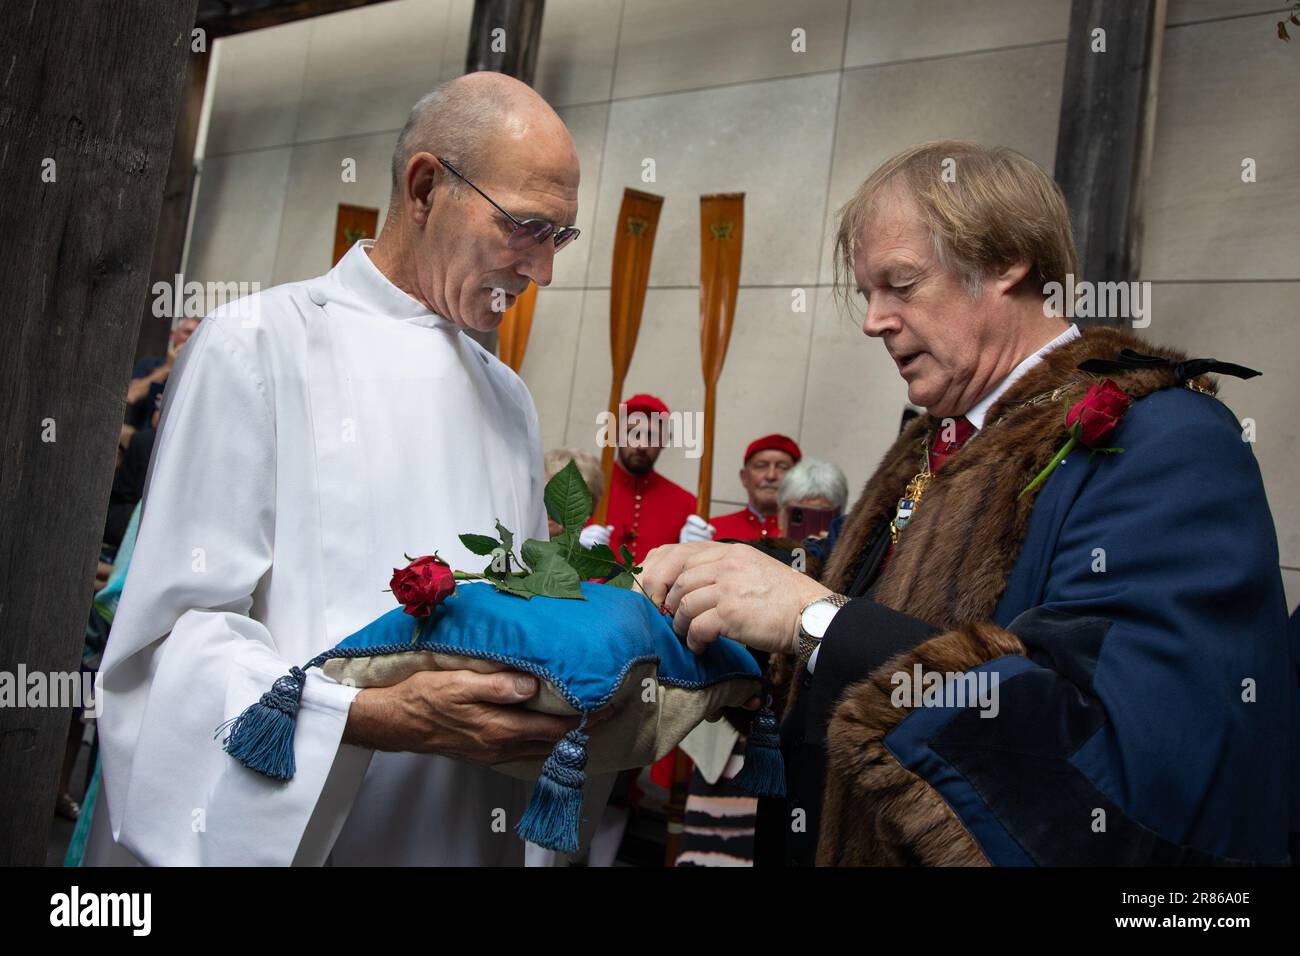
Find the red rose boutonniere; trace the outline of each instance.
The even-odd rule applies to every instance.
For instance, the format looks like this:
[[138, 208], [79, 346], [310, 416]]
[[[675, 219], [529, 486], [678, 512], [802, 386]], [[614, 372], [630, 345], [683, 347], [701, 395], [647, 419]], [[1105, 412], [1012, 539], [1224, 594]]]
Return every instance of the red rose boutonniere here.
[[394, 569], [390, 585], [395, 598], [403, 605], [406, 613], [415, 617], [425, 617], [431, 614], [436, 606], [441, 603], [455, 591], [455, 581], [453, 569], [435, 554], [413, 559], [405, 569]]
[[1102, 447], [1110, 439], [1132, 401], [1131, 397], [1108, 379], [1090, 388], [1082, 400], [1067, 411], [1066, 420], [1067, 441], [1046, 466], [1020, 493], [1019, 498], [1042, 484], [1069, 453], [1082, 443], [1094, 453], [1122, 453], [1122, 448]]

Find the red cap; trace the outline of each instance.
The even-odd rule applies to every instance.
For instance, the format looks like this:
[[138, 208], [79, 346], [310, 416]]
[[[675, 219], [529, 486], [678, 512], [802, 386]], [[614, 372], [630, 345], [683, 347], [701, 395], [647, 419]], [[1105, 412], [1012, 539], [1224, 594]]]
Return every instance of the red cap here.
[[641, 393], [628, 398], [623, 402], [629, 415], [634, 412], [639, 411], [647, 414], [660, 413], [664, 415], [669, 414], [669, 410], [662, 400], [655, 396], [645, 393]]
[[799, 447], [792, 438], [779, 434], [771, 434], [755, 440], [747, 447], [742, 463], [746, 463], [758, 452], [766, 450], [778, 450], [790, 454], [796, 464], [802, 457]]

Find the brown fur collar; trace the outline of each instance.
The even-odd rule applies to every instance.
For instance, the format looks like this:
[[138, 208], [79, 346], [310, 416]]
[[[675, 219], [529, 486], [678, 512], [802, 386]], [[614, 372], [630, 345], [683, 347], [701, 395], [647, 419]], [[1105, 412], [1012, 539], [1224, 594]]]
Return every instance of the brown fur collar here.
[[919, 663], [925, 671], [964, 672], [997, 657], [1026, 652], [1022, 643], [1008, 632], [990, 624], [966, 626], [939, 636], [898, 657], [847, 693], [827, 730], [828, 776], [823, 803], [817, 865], [987, 865], [986, 858], [941, 797], [921, 778], [899, 765], [882, 740], [909, 711], [892, 705], [890, 675]]
[[[1037, 493], [1018, 499], [1018, 494], [1049, 461], [1065, 439], [1063, 404], [1077, 402], [1091, 385], [1109, 377], [1136, 400], [1177, 383], [1167, 368], [1147, 369], [1103, 376], [1079, 371], [1076, 365], [1089, 358], [1114, 358], [1125, 348], [1181, 360], [1185, 354], [1155, 347], [1114, 328], [1088, 328], [1077, 339], [1049, 352], [1044, 361], [1024, 375], [989, 411], [983, 429], [960, 450], [931, 481], [878, 584], [876, 601], [945, 629], [990, 619], [1020, 550]], [[927, 436], [937, 433], [941, 421], [925, 414], [913, 422], [897, 440], [867, 484], [852, 511], [821, 581], [837, 593], [850, 587], [871, 530], [892, 516], [907, 482], [919, 470]], [[1208, 380], [1198, 379], [1196, 384], [1213, 389]]]
[[[959, 673], [1001, 656], [1026, 653], [1018, 638], [990, 622], [1023, 543], [1036, 493], [1018, 499], [1019, 491], [1046, 465], [1065, 439], [1063, 405], [1077, 403], [1089, 386], [1106, 378], [1076, 369], [1087, 358], [1115, 358], [1123, 348], [1176, 359], [1187, 356], [1154, 346], [1116, 329], [1089, 328], [1077, 339], [1053, 350], [990, 409], [983, 429], [934, 476], [877, 585], [874, 600], [942, 628], [946, 632], [885, 664], [870, 679], [849, 688], [827, 726], [828, 762], [818, 857], [820, 864], [856, 865], [941, 864], [972, 865], [986, 862], [974, 841], [941, 797], [920, 778], [898, 765], [882, 740], [909, 713], [891, 704], [889, 675], [919, 663], [927, 670]], [[906, 483], [919, 469], [926, 435], [936, 433], [941, 422], [924, 415], [905, 429], [866, 485], [847, 522], [821, 581], [838, 593], [850, 588], [871, 530], [892, 516]], [[1178, 383], [1171, 371], [1163, 368], [1111, 374], [1110, 378], [1136, 400]], [[1195, 385], [1212, 393], [1214, 383], [1201, 377]]]

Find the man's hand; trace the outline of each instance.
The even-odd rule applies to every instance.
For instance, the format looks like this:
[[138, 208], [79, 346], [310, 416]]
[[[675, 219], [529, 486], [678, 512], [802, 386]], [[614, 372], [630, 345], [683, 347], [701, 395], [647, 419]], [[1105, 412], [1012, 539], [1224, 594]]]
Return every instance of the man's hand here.
[[747, 545], [701, 542], [658, 547], [650, 552], [642, 563], [641, 585], [652, 600], [674, 614], [673, 627], [678, 636], [685, 636], [689, 647], [698, 654], [721, 635], [756, 649], [771, 652], [793, 652], [797, 649], [799, 614], [809, 602], [834, 593], [809, 577]]
[[146, 399], [152, 385], [158, 383], [165, 383], [170, 375], [175, 359], [174, 351], [169, 351], [163, 364], [147, 375], [130, 380], [127, 392], [127, 405], [137, 405]]
[[684, 543], [704, 541], [710, 541], [716, 536], [716, 528], [697, 515], [690, 515], [679, 532], [679, 542]]
[[353, 700], [343, 738], [345, 742], [378, 750], [442, 754], [485, 766], [517, 760], [542, 759], [549, 755], [555, 742], [580, 723], [578, 717], [560, 717], [526, 710], [520, 705], [538, 693], [538, 678], [515, 672], [480, 673], [461, 671], [420, 671], [393, 687], [363, 689]]

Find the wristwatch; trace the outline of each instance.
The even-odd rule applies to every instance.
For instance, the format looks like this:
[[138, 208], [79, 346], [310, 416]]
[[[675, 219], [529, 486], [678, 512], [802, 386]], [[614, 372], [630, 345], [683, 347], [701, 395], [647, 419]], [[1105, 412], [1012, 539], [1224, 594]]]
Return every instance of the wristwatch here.
[[850, 598], [845, 595], [836, 593], [813, 601], [804, 607], [800, 613], [797, 652], [798, 663], [805, 667], [815, 648], [819, 646], [837, 611], [848, 603]]

